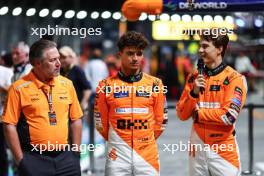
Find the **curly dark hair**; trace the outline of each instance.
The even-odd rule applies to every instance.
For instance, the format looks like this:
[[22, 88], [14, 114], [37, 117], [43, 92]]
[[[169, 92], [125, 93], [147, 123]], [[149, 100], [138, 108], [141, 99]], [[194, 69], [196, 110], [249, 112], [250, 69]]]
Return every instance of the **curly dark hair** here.
[[121, 37], [118, 42], [117, 45], [119, 49], [119, 51], [121, 51], [126, 47], [134, 47], [138, 49], [143, 49], [143, 50], [147, 47], [149, 43], [145, 36], [141, 33], [133, 31], [129, 31], [122, 36]]

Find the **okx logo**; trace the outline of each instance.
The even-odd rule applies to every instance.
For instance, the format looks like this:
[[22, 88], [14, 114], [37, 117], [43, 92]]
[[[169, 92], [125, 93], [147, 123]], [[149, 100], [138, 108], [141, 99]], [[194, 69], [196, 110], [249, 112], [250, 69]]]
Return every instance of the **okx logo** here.
[[140, 129], [138, 130], [144, 129], [148, 129], [148, 122], [145, 118], [145, 120], [141, 119], [133, 119], [135, 120], [127, 119], [128, 120], [124, 119], [118, 119], [117, 122], [117, 128], [120, 129], [133, 129], [137, 130]]

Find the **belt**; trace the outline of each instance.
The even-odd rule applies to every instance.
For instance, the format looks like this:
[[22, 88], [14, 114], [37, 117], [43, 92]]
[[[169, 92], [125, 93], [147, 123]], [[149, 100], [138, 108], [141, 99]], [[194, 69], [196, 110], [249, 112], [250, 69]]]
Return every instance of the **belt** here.
[[58, 156], [64, 152], [66, 151], [42, 151], [41, 153], [38, 151], [33, 151], [33, 153], [37, 153], [41, 155], [48, 156], [53, 158]]
[[36, 153], [40, 155], [52, 157], [53, 158], [58, 156], [64, 152], [66, 151], [41, 151], [41, 154], [40, 151], [36, 151], [34, 150], [30, 152], [35, 153]]
[[43, 151], [39, 149], [34, 148], [31, 146], [29, 147], [27, 147], [25, 151], [24, 149], [24, 151], [31, 153], [39, 154], [40, 155], [52, 157], [56, 157], [65, 152], [67, 151], [61, 151], [57, 150], [51, 151]]

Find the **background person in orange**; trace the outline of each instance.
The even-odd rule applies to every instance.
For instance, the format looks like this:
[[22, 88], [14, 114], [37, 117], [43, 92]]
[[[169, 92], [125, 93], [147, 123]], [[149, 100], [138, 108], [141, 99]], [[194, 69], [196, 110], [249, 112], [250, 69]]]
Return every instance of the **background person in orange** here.
[[[148, 41], [141, 33], [130, 31], [123, 35], [119, 40], [117, 45], [119, 49], [118, 55], [121, 59], [121, 70], [114, 76], [108, 78], [100, 82], [96, 92], [96, 101], [94, 111], [94, 116], [97, 129], [108, 143], [106, 165], [105, 176], [127, 175], [156, 176], [160, 174], [158, 150], [156, 141], [163, 131], [167, 123], [167, 117], [166, 98], [164, 93], [162, 81], [141, 71], [141, 62], [144, 57], [143, 52], [148, 45]], [[158, 90], [153, 92], [153, 89]], [[108, 90], [110, 87], [112, 91]]]
[[[184, 90], [176, 108], [178, 117], [182, 120], [186, 120], [192, 117], [193, 119], [193, 127], [190, 139], [191, 145], [189, 153], [189, 162], [190, 176], [205, 176], [210, 175], [227, 176], [236, 176], [240, 175], [240, 166], [238, 146], [236, 140], [235, 123], [242, 108], [246, 100], [247, 86], [245, 78], [240, 74], [229, 66], [224, 63], [223, 59], [229, 40], [228, 35], [219, 35], [216, 37], [210, 34], [204, 34], [200, 36], [200, 46], [199, 53], [205, 65], [202, 63], [199, 64], [200, 68], [199, 75], [197, 71], [188, 77]], [[205, 143], [208, 148], [202, 147], [202, 151], [195, 147], [195, 143], [203, 147]]]
[[[80, 170], [80, 160], [78, 150], [81, 140], [82, 122], [80, 118], [83, 114], [80, 107], [75, 90], [71, 81], [64, 77], [59, 76], [61, 64], [59, 60], [59, 53], [54, 42], [46, 40], [39, 40], [32, 45], [30, 49], [30, 63], [34, 66], [31, 72], [14, 83], [10, 87], [3, 115], [4, 130], [7, 142], [14, 156], [15, 160], [18, 165], [18, 171], [19, 175], [27, 176], [66, 175], [73, 175], [71, 176], [81, 175]], [[75, 145], [75, 151], [69, 151], [69, 148], [64, 148], [70, 142], [68, 131], [70, 131], [72, 145]], [[41, 153], [39, 150], [43, 150]]]

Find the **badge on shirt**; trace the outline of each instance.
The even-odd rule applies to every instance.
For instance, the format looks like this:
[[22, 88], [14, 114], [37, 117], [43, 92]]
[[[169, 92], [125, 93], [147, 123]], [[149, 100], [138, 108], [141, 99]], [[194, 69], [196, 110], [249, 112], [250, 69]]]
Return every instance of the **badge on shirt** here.
[[241, 106], [241, 101], [236, 98], [232, 98], [232, 102], [235, 104], [239, 107]]
[[129, 92], [127, 91], [128, 92], [124, 92], [120, 91], [122, 92], [115, 92], [114, 94], [114, 98], [122, 98], [129, 97]]
[[237, 87], [235, 87], [235, 92], [239, 93], [242, 97], [243, 94], [243, 90], [242, 92], [241, 88]]
[[136, 91], [136, 97], [142, 97], [149, 98], [150, 96], [150, 92], [143, 91], [145, 92], [140, 91]]
[[220, 85], [210, 85], [210, 91], [220, 91]]
[[56, 114], [54, 111], [52, 112], [48, 112], [48, 114], [50, 125], [55, 126], [53, 125], [57, 125]]
[[240, 111], [240, 107], [233, 103], [231, 103], [230, 106], [230, 108], [234, 109], [238, 114]]
[[224, 85], [228, 85], [229, 84], [229, 80], [228, 77], [226, 77], [223, 83]]

